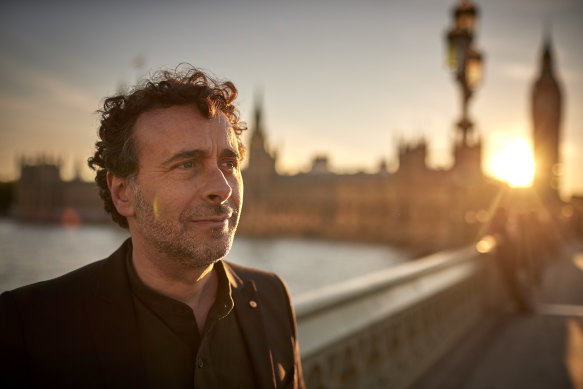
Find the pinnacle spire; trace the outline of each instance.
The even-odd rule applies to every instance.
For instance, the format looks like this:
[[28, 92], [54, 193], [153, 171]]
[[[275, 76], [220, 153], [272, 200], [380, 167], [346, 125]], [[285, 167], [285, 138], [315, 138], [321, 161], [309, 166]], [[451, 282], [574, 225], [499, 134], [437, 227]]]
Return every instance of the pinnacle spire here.
[[263, 90], [259, 89], [255, 91], [254, 106], [255, 131], [261, 133], [262, 133], [262, 121], [263, 99]]
[[549, 22], [545, 30], [543, 41], [541, 69], [541, 73], [553, 73], [553, 69], [552, 42], [550, 22]]

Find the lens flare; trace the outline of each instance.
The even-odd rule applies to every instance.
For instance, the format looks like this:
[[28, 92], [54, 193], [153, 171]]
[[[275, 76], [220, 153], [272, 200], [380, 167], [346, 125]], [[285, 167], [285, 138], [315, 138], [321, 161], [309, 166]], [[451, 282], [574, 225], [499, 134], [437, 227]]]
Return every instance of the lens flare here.
[[496, 240], [494, 236], [490, 235], [485, 235], [481, 240], [476, 243], [476, 249], [478, 252], [483, 254], [491, 252], [496, 246]]
[[535, 162], [529, 145], [523, 138], [510, 143], [493, 157], [491, 163], [491, 168], [494, 174], [500, 179], [507, 182], [512, 186], [517, 187], [522, 187], [529, 186], [533, 181], [535, 170]]
[[155, 195], [153, 201], [152, 205], [153, 209], [153, 213], [156, 220], [158, 220], [160, 219], [159, 216], [158, 204], [157, 195]]

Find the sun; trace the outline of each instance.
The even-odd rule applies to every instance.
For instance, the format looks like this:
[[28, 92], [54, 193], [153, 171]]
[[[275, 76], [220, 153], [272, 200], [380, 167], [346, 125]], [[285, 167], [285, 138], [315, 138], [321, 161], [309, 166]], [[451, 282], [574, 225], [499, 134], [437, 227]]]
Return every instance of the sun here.
[[500, 179], [507, 182], [512, 186], [519, 187], [529, 186], [533, 181], [535, 170], [535, 162], [529, 145], [524, 139], [518, 139], [513, 141], [493, 156], [490, 164], [492, 172]]

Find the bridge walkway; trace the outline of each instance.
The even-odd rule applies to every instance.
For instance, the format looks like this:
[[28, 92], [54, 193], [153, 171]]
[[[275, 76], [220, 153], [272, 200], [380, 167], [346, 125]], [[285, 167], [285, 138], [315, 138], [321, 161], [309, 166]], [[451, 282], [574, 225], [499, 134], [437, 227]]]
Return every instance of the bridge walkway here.
[[541, 284], [534, 296], [534, 308], [532, 313], [521, 314], [509, 311], [493, 312], [451, 352], [414, 386], [415, 389], [544, 389], [583, 388], [583, 241], [565, 245], [556, 260], [547, 267]]

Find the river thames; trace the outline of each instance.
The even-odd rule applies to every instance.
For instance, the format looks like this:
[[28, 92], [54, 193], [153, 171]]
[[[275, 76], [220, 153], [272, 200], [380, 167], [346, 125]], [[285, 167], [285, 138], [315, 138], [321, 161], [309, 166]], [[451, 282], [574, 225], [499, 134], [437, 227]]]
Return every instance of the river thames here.
[[[405, 251], [384, 245], [355, 243], [308, 239], [286, 238], [268, 239], [236, 236], [232, 250], [225, 259], [243, 265], [276, 272], [285, 279], [293, 297], [304, 292], [347, 279], [400, 264], [410, 259], [411, 255]], [[0, 219], [0, 292], [31, 283], [57, 277], [79, 267], [110, 255], [129, 235], [127, 231], [111, 225], [83, 225], [75, 229], [67, 229], [59, 225], [46, 225], [26, 224], [8, 219]]]

